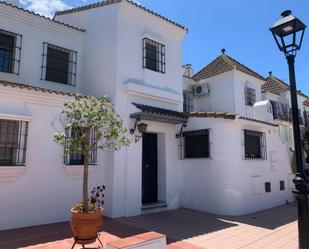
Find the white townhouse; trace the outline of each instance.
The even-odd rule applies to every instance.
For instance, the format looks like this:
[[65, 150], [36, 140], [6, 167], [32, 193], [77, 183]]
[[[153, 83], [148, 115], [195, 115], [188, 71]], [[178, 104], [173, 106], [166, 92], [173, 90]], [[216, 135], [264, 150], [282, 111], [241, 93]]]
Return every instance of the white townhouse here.
[[[293, 136], [292, 114], [291, 107], [290, 90], [289, 85], [284, 82], [271, 74], [273, 73], [269, 71], [269, 75], [266, 79], [266, 83], [262, 86], [262, 98], [269, 100], [272, 106], [272, 110], [273, 114], [274, 122], [279, 125], [279, 135], [284, 142], [292, 149], [294, 149]], [[298, 91], [297, 94], [301, 128], [308, 128], [309, 123], [308, 122], [309, 100], [308, 96], [307, 96], [300, 91]]]
[[[128, 0], [108, 0], [56, 13], [52, 20], [4, 2], [0, 2], [0, 211], [0, 230], [68, 220], [70, 206], [81, 199], [83, 158], [77, 152], [63, 158], [63, 148], [52, 141], [53, 133], [62, 129], [58, 118], [64, 103], [75, 93], [97, 96], [109, 95], [128, 129], [132, 144], [128, 147], [116, 152], [93, 151], [90, 169], [90, 186], [106, 184], [105, 205], [105, 215], [111, 217], [129, 216], [184, 207], [226, 215], [239, 215], [275, 206], [294, 200], [291, 191], [293, 186], [289, 160], [288, 146], [280, 140], [278, 126], [273, 120], [272, 104], [263, 98], [261, 89], [265, 81], [263, 77], [223, 53], [206, 67], [192, 77], [190, 66], [186, 64], [184, 77], [182, 65], [182, 41], [187, 32], [186, 28], [148, 9]], [[141, 134], [138, 129], [147, 125], [147, 131]]]
[[222, 54], [197, 73], [193, 75], [189, 65], [184, 66], [184, 112], [188, 112], [189, 120], [183, 130], [183, 138], [178, 144], [182, 148], [181, 173], [182, 177], [181, 206], [216, 213], [228, 215], [239, 215], [263, 209], [293, 201], [293, 196], [291, 192], [294, 186], [292, 181], [293, 175], [291, 171], [289, 147], [279, 138], [279, 127], [273, 120], [272, 106], [269, 101], [262, 98], [262, 89], [266, 79], [244, 65], [227, 55], [223, 49]]
[[[115, 152], [94, 151], [90, 168], [90, 186], [106, 184], [105, 205], [105, 215], [112, 217], [129, 216], [151, 211], [159, 206], [168, 209], [174, 209], [180, 207], [180, 170], [177, 152], [176, 125], [186, 119], [181, 113], [183, 104], [182, 89], [182, 40], [187, 32], [186, 28], [152, 11], [127, 0], [109, 0], [57, 13], [53, 20], [48, 19], [13, 5], [4, 2], [0, 2], [0, 199], [0, 230], [5, 229], [68, 220], [70, 206], [81, 199], [82, 177], [82, 157], [74, 152], [64, 160], [62, 147], [52, 141], [53, 133], [60, 130], [59, 117], [64, 102], [74, 93], [97, 96], [109, 95], [114, 103], [116, 110], [122, 117], [126, 126], [133, 130], [131, 147]], [[149, 106], [155, 106], [157, 111], [162, 108], [168, 109], [177, 116], [163, 114], [153, 115], [145, 110]], [[142, 139], [135, 125], [136, 121], [145, 123], [147, 119], [148, 128]]]

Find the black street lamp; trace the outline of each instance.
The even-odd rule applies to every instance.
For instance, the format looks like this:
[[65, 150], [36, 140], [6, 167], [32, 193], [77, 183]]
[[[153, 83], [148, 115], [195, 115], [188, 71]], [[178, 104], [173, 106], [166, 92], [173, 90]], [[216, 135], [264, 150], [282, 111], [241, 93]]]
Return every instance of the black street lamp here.
[[299, 240], [299, 249], [309, 249], [309, 211], [308, 198], [309, 192], [308, 185], [309, 181], [304, 171], [302, 154], [301, 139], [299, 120], [299, 115], [297, 99], [297, 95], [294, 64], [297, 51], [300, 50], [306, 26], [304, 23], [297, 18], [293, 16], [290, 10], [286, 10], [280, 15], [283, 17], [276, 21], [273, 27], [270, 29], [280, 50], [284, 53], [288, 63], [289, 68], [290, 88], [292, 111], [293, 120], [294, 142], [296, 159], [297, 169], [297, 173], [295, 178], [293, 181], [297, 189], [292, 192], [296, 195], [298, 202], [298, 218]]

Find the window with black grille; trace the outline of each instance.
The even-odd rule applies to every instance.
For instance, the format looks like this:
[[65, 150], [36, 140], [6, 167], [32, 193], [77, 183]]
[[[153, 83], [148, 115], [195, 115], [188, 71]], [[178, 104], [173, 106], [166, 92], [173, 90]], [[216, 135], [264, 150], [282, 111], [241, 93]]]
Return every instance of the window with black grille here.
[[184, 157], [187, 158], [209, 158], [210, 156], [209, 141], [209, 132], [208, 128], [203, 130], [199, 130], [186, 132], [183, 133], [184, 141]]
[[245, 159], [258, 159], [265, 160], [267, 159], [266, 146], [266, 140], [265, 133], [256, 131], [248, 130], [244, 130], [244, 145], [245, 155]]
[[26, 158], [26, 150], [28, 130], [28, 122], [24, 121], [20, 121], [0, 119], [0, 166], [21, 166], [25, 164]]
[[186, 112], [193, 112], [194, 110], [194, 97], [192, 92], [188, 91], [183, 91], [183, 111]]
[[20, 67], [20, 63], [21, 47], [22, 36], [14, 33], [3, 30], [0, 29], [0, 72], [19, 74]]
[[[68, 154], [65, 157], [64, 163], [68, 165], [83, 165], [84, 163], [84, 156], [79, 150], [77, 145], [76, 148]], [[97, 162], [97, 146], [94, 146], [90, 153], [89, 164], [96, 164]], [[96, 136], [95, 132], [91, 131], [90, 136], [90, 144], [95, 144], [96, 142]], [[66, 130], [66, 135], [69, 137], [73, 136], [78, 132], [77, 129]]]
[[253, 106], [255, 104], [256, 100], [256, 93], [255, 89], [249, 87], [245, 87], [244, 92], [245, 90], [245, 104], [251, 106]]
[[280, 186], [280, 191], [284, 191], [285, 189], [285, 181], [282, 180], [279, 182]]
[[165, 73], [165, 45], [159, 43], [144, 37], [143, 42], [143, 68], [145, 68], [158, 72]]
[[67, 49], [46, 43], [43, 43], [43, 57], [41, 79], [54, 82], [71, 85], [75, 86], [76, 80], [76, 74], [77, 56], [77, 52], [72, 50]]
[[271, 192], [271, 183], [269, 182], [265, 182], [265, 192], [267, 193]]

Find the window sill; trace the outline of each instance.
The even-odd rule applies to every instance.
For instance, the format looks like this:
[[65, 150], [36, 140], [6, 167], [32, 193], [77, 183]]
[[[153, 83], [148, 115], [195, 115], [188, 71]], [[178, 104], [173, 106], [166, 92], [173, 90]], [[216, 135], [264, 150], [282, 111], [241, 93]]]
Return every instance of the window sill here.
[[210, 157], [202, 157], [198, 158], [184, 158], [181, 160], [211, 160], [214, 158]]
[[52, 83], [53, 84], [56, 83], [54, 84], [64, 85], [70, 87], [75, 87], [76, 85], [77, 84], [66, 83], [58, 82], [45, 79], [42, 79], [40, 80], [46, 83], [50, 83], [48, 84]]
[[[83, 176], [83, 165], [63, 165], [63, 168], [66, 175], [69, 179], [81, 179]], [[93, 174], [96, 170], [97, 169], [97, 165], [89, 165], [88, 171], [89, 169], [89, 174]]]
[[165, 73], [165, 71], [163, 72], [151, 69], [144, 67], [143, 68], [144, 70], [149, 72], [162, 74], [163, 76]]
[[0, 166], [0, 183], [3, 182], [12, 182], [17, 181], [17, 180], [23, 173], [26, 169], [26, 167], [24, 166]]

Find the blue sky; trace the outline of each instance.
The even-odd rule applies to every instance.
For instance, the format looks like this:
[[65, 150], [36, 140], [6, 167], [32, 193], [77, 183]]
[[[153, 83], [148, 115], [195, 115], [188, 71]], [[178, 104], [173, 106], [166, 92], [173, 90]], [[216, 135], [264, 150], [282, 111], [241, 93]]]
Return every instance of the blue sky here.
[[[275, 21], [279, 17], [281, 12], [286, 9], [291, 9], [293, 13], [309, 26], [309, 0], [136, 0], [141, 4], [163, 15], [184, 25], [190, 29], [184, 41], [183, 48], [183, 64], [191, 63], [196, 72], [220, 54], [222, 48], [226, 48], [226, 53], [262, 75], [267, 76], [269, 71], [273, 71], [273, 75], [283, 80], [288, 82], [288, 69], [284, 56], [279, 51], [268, 29]], [[88, 3], [97, 2], [90, 0], [20, 0], [23, 6], [38, 12], [42, 12], [47, 15], [58, 9], [83, 5]], [[305, 93], [309, 95], [309, 28], [303, 40], [303, 46], [296, 59], [296, 76], [298, 87]]]

